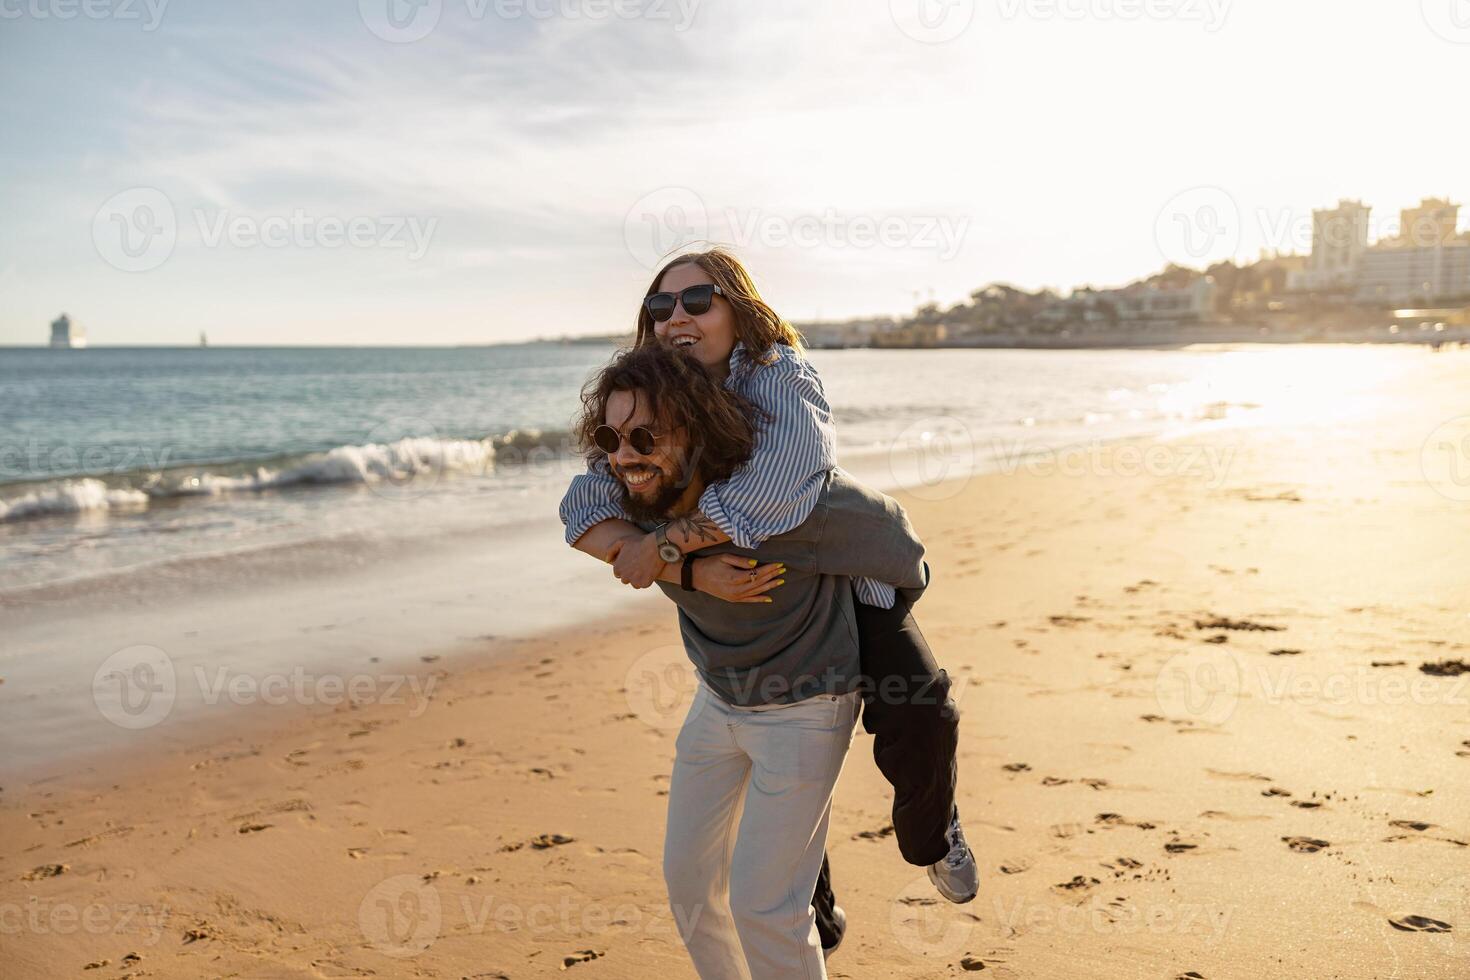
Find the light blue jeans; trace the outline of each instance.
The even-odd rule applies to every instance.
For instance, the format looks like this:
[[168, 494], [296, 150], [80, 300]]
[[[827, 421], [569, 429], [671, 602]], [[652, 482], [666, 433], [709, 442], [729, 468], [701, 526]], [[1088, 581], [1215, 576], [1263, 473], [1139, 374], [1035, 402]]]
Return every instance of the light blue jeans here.
[[833, 791], [852, 740], [861, 705], [860, 694], [822, 695], [791, 704], [747, 708], [730, 705], [702, 683], [678, 736], [670, 788], [663, 871], [676, 924], [702, 980], [817, 980], [827, 975], [810, 902], [824, 854]]

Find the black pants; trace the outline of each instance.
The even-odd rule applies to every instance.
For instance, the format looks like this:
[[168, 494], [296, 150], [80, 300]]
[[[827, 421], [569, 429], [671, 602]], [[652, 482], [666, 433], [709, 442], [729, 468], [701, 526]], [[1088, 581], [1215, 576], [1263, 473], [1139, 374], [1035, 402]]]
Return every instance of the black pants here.
[[[946, 672], [939, 668], [904, 600], [900, 597], [891, 611], [855, 602], [862, 672], [865, 678], [862, 719], [866, 730], [874, 737], [873, 749], [876, 765], [895, 789], [892, 817], [897, 843], [906, 862], [924, 867], [942, 859], [949, 851], [945, 833], [953, 814], [957, 773], [956, 758], [959, 711], [950, 694], [951, 683]], [[824, 947], [834, 945], [839, 933], [833, 920], [834, 898], [826, 855], [812, 901]]]

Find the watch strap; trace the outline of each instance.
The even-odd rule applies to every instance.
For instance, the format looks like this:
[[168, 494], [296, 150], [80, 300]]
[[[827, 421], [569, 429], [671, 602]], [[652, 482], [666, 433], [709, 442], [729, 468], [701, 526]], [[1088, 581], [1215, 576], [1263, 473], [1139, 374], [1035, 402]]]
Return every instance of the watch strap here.
[[681, 587], [683, 591], [690, 592], [695, 591], [693, 584], [693, 577], [694, 555], [685, 555], [681, 567]]

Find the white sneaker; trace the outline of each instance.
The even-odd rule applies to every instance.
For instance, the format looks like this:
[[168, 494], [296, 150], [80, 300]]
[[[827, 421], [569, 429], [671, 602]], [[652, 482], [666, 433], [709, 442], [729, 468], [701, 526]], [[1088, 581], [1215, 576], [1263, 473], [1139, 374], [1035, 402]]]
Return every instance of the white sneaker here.
[[834, 906], [832, 919], [837, 930], [837, 938], [831, 946], [823, 946], [823, 952], [824, 960], [834, 954], [842, 944], [845, 936], [847, 921], [844, 909], [840, 906]]
[[972, 901], [978, 893], [978, 869], [973, 855], [965, 839], [957, 809], [945, 834], [951, 849], [947, 855], [927, 869], [928, 876], [938, 891], [948, 900], [959, 905]]

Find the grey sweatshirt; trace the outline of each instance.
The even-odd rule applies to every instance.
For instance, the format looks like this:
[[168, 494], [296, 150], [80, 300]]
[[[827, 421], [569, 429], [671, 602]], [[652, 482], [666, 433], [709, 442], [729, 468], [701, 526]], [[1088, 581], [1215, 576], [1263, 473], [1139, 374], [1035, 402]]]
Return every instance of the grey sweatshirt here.
[[794, 702], [821, 694], [844, 694], [856, 689], [860, 679], [858, 640], [853, 608], [852, 577], [868, 577], [895, 585], [901, 601], [914, 602], [929, 584], [924, 549], [898, 502], [864, 486], [840, 469], [833, 469], [816, 508], [803, 524], [750, 550], [727, 543], [693, 553], [698, 557], [728, 553], [752, 557], [762, 563], [785, 562], [785, 584], [769, 592], [772, 603], [739, 604], [660, 581], [659, 586], [678, 607], [681, 632], [685, 648], [704, 681], [727, 702], [744, 706]]

